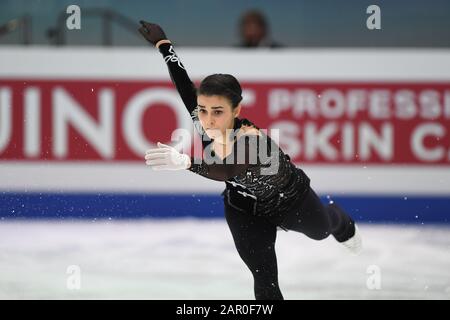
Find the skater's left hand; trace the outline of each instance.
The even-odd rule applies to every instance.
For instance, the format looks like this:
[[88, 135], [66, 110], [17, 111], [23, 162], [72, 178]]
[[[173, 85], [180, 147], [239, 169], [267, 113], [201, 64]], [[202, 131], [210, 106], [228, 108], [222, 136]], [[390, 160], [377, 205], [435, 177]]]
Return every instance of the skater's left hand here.
[[162, 40], [168, 40], [166, 35], [161, 27], [157, 24], [148, 22], [141, 20], [140, 23], [141, 23], [141, 27], [139, 28], [139, 32], [143, 35], [146, 40], [155, 46]]
[[190, 158], [188, 155], [180, 153], [174, 148], [168, 145], [163, 144], [159, 142], [157, 143], [158, 148], [147, 150], [145, 156], [146, 164], [150, 166], [155, 170], [181, 170], [189, 168], [191, 164]]

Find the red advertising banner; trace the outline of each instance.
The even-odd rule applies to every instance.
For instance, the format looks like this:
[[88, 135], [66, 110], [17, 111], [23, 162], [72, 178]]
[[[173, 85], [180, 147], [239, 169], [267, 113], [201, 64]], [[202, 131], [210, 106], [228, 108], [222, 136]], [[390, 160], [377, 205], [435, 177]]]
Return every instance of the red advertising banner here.
[[[267, 130], [278, 129], [280, 146], [295, 162], [337, 164], [373, 163], [384, 164], [450, 164], [450, 83], [388, 82], [243, 82], [242, 86], [245, 91], [242, 116], [248, 118], [258, 126]], [[158, 141], [169, 142], [173, 131], [190, 121], [186, 111], [172, 84], [166, 81], [57, 80], [0, 79], [0, 160], [34, 161], [39, 160], [66, 161], [142, 161], [144, 146]]]

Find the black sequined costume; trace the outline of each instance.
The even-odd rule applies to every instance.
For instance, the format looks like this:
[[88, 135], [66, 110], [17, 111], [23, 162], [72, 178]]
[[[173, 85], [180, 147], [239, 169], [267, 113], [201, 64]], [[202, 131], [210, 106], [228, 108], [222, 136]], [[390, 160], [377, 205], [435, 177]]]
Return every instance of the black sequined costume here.
[[[204, 154], [202, 159], [191, 158], [191, 166], [189, 170], [210, 179], [223, 181], [227, 184], [223, 193], [226, 219], [239, 254], [254, 276], [254, 290], [256, 299], [283, 299], [278, 283], [278, 275], [275, 251], [275, 241], [278, 226], [286, 230], [298, 231], [315, 240], [323, 239], [331, 234], [340, 242], [347, 240], [355, 233], [354, 222], [342, 209], [335, 204], [324, 206], [310, 186], [310, 180], [306, 174], [291, 162], [289, 156], [282, 151], [263, 130], [258, 130], [262, 135], [254, 137], [245, 134], [234, 141], [233, 152], [224, 159], [220, 159], [212, 152], [207, 152], [212, 140], [202, 139]], [[197, 92], [178, 56], [170, 43], [165, 43], [158, 46], [169, 69], [170, 76], [191, 116], [197, 131], [205, 138], [205, 134], [198, 119], [197, 108]], [[259, 128], [247, 119], [235, 118], [234, 129], [238, 130], [244, 125]], [[238, 150], [244, 150], [244, 158], [238, 158], [243, 155]], [[252, 151], [256, 158], [251, 158]]]

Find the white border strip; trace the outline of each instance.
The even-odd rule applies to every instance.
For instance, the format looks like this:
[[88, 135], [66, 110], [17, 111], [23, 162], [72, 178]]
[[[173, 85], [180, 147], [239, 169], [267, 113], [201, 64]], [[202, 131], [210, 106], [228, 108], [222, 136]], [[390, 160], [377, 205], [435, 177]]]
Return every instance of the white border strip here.
[[[242, 50], [226, 48], [176, 48], [176, 49], [193, 80], [199, 80], [212, 73], [231, 73], [241, 80], [294, 81], [406, 81], [410, 82], [421, 81], [450, 81], [450, 49], [384, 49], [380, 50], [366, 49], [312, 49]], [[6, 78], [71, 79], [91, 79], [170, 80], [164, 61], [159, 52], [153, 48], [85, 48], [67, 47], [63, 48], [47, 47], [13, 47], [3, 46], [0, 50], [0, 77]]]
[[[126, 193], [136, 192], [141, 193], [183, 193], [187, 194], [204, 193], [217, 193], [224, 189], [225, 183], [207, 179], [188, 171], [154, 171], [142, 164], [130, 163], [116, 163], [112, 164], [98, 163], [59, 163], [55, 162], [43, 163], [22, 163], [1, 161], [0, 166], [0, 191], [15, 192], [103, 192]], [[450, 171], [447, 167], [415, 166], [328, 166], [318, 166], [300, 166], [312, 180], [311, 184], [319, 193], [356, 194], [410, 194], [433, 195], [450, 195]]]

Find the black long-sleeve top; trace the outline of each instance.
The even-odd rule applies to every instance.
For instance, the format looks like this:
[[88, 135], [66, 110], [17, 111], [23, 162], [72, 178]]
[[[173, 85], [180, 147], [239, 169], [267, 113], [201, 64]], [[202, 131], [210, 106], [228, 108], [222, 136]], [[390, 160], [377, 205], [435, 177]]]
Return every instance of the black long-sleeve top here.
[[260, 131], [260, 135], [242, 135], [239, 139], [235, 139], [232, 152], [223, 160], [217, 157], [210, 149], [211, 140], [207, 137], [198, 119], [197, 98], [197, 92], [184, 67], [174, 50], [173, 45], [169, 43], [159, 45], [159, 50], [162, 54], [168, 67], [171, 78], [185, 106], [190, 114], [196, 129], [202, 137], [204, 155], [202, 159], [191, 157], [191, 166], [189, 170], [210, 179], [226, 182], [226, 188], [222, 194], [228, 205], [232, 206], [236, 209], [260, 216], [264, 216], [278, 223], [282, 221], [285, 215], [294, 205], [298, 205], [309, 190], [310, 180], [306, 174], [299, 168], [295, 167], [288, 156], [273, 142], [271, 138], [250, 121], [246, 119], [235, 118], [234, 130], [239, 130], [243, 125], [252, 126]]

